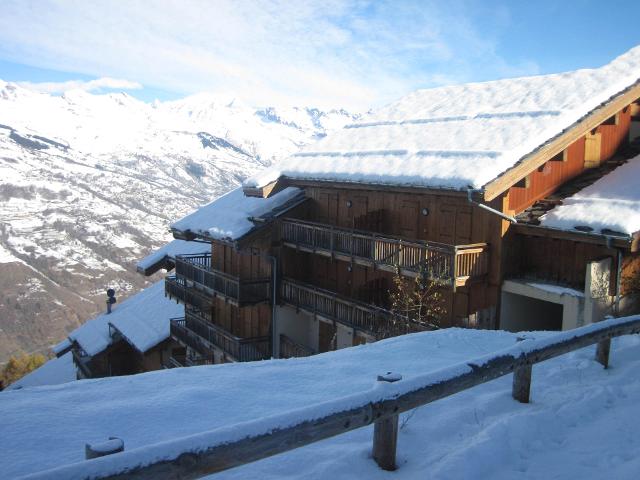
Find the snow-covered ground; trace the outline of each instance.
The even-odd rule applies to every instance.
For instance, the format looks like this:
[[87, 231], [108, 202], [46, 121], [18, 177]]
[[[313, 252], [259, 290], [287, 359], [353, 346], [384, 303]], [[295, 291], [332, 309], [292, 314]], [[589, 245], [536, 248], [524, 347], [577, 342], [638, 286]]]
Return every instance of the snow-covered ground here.
[[[213, 478], [308, 479], [396, 478], [409, 479], [502, 479], [525, 478], [635, 479], [640, 469], [640, 446], [638, 406], [640, 399], [640, 339], [636, 336], [613, 340], [610, 370], [605, 370], [593, 360], [594, 346], [534, 366], [531, 404], [520, 404], [511, 398], [511, 375], [423, 407], [401, 418], [398, 452], [399, 471], [391, 473], [379, 470], [370, 457], [372, 427], [367, 427], [278, 456], [219, 474]], [[80, 381], [62, 385], [18, 390], [0, 394], [0, 409], [3, 413], [0, 438], [6, 439], [0, 452], [4, 475], [10, 478], [83, 460], [84, 444], [116, 436], [124, 439], [126, 451], [196, 433], [295, 410], [370, 390], [378, 374], [390, 371], [401, 373], [405, 380], [515, 345], [517, 335], [508, 332], [449, 329], [405, 336], [307, 358], [175, 369], [127, 377]], [[536, 332], [535, 337], [549, 337], [548, 333]]]

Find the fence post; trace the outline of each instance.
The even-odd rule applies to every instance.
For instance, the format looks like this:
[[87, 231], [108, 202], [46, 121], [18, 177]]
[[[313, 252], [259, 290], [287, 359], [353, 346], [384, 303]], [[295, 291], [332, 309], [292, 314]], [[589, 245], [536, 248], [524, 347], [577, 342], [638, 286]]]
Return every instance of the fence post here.
[[532, 365], [529, 364], [518, 367], [514, 370], [512, 394], [513, 398], [522, 403], [529, 403], [530, 399], [530, 392], [532, 369]]
[[[384, 470], [391, 471], [396, 470], [396, 456], [398, 425], [398, 416], [397, 414], [390, 417], [375, 421], [374, 426], [373, 449], [372, 455], [378, 466]], [[394, 374], [390, 372], [385, 375], [378, 375], [377, 380], [381, 382], [387, 382], [392, 383], [402, 379], [402, 375]]]
[[597, 345], [596, 356], [596, 360], [606, 369], [608, 368], [611, 343], [611, 339], [610, 338], [600, 341]]

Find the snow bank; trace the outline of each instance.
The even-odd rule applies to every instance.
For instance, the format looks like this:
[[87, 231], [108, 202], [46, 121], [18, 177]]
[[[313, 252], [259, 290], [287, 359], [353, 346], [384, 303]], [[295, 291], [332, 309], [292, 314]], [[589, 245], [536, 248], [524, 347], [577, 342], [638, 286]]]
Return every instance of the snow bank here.
[[183, 255], [191, 254], [210, 253], [210, 245], [197, 242], [180, 240], [173, 240], [141, 260], [137, 264], [137, 270], [144, 272], [163, 262], [167, 259], [174, 259], [176, 255], [185, 254]]
[[210, 238], [222, 240], [237, 240], [253, 229], [256, 225], [250, 220], [254, 217], [261, 217], [270, 214], [297, 196], [302, 194], [300, 189], [289, 187], [267, 199], [251, 197], [246, 197], [241, 188], [237, 188], [220, 197], [173, 224], [172, 229], [181, 232], [190, 232]]
[[73, 362], [72, 353], [68, 352], [61, 357], [51, 359], [37, 369], [10, 385], [6, 390], [12, 390], [21, 389], [27, 387], [31, 387], [47, 385], [56, 385], [77, 380], [76, 372], [76, 368]]
[[562, 205], [557, 206], [541, 217], [541, 226], [572, 230], [578, 227], [588, 227], [597, 232], [608, 230], [625, 234], [632, 234], [640, 230], [640, 156], [637, 156], [571, 197], [564, 199]]
[[248, 187], [264, 186], [282, 176], [298, 179], [357, 182], [464, 189], [470, 187], [479, 188], [511, 167], [521, 158], [569, 127], [599, 105], [635, 83], [640, 77], [640, 47], [636, 47], [603, 67], [558, 74], [476, 83], [416, 91], [364, 118], [362, 122], [348, 126], [246, 181]]
[[[151, 452], [145, 446], [184, 438], [183, 442], [197, 442], [203, 436], [199, 432], [210, 430], [229, 438], [243, 431], [242, 422], [308, 413], [310, 408], [321, 414], [337, 399], [345, 406], [374, 391], [384, 398], [430, 376], [434, 379], [468, 368], [467, 360], [512, 348], [521, 349], [551, 336], [542, 332], [527, 335], [528, 341], [516, 343], [516, 333], [449, 329], [405, 336], [307, 358], [177, 369], [126, 377], [95, 380], [0, 395], [0, 405], [7, 421], [0, 426], [0, 435], [13, 440], [0, 453], [8, 476], [22, 475], [82, 460], [84, 442], [100, 441], [113, 435], [123, 439], [127, 449], [120, 458]], [[397, 478], [449, 478], [539, 478], [544, 477], [633, 478], [640, 464], [636, 454], [640, 441], [636, 434], [640, 421], [635, 413], [640, 395], [640, 380], [635, 373], [640, 364], [640, 341], [636, 336], [614, 340], [611, 370], [605, 371], [593, 360], [594, 346], [535, 366], [533, 377], [533, 403], [525, 406], [512, 400], [510, 375], [415, 410], [399, 434]], [[386, 478], [389, 474], [378, 469], [370, 457], [372, 430], [369, 426], [335, 438], [217, 475], [215, 479], [236, 478]], [[389, 371], [403, 374], [403, 381], [378, 387], [376, 376]], [[85, 475], [107, 462], [120, 462], [116, 457], [86, 464]]]
[[68, 335], [69, 339], [77, 342], [88, 355], [93, 356], [105, 350], [112, 342], [109, 330], [109, 322], [122, 333], [139, 351], [144, 352], [161, 342], [169, 337], [169, 319], [183, 315], [183, 307], [164, 297], [164, 281], [159, 281], [150, 287], [114, 306], [111, 314], [102, 314], [86, 322]]

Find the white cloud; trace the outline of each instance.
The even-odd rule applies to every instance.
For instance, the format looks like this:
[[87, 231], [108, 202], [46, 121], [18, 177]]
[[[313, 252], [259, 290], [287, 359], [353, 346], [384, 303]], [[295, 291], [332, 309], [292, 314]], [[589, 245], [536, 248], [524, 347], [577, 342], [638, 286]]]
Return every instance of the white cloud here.
[[19, 85], [32, 90], [49, 93], [62, 93], [71, 90], [83, 90], [89, 92], [93, 92], [105, 90], [124, 90], [141, 89], [144, 87], [139, 83], [126, 80], [107, 77], [100, 78], [87, 81], [79, 80], [73, 80], [61, 82], [18, 82]]
[[496, 72], [514, 70], [496, 52], [486, 33], [480, 35], [472, 22], [466, 20], [467, 4], [449, 8], [451, 3], [421, 1], [315, 0], [172, 0], [112, 2], [97, 1], [45, 0], [35, 3], [18, 0], [3, 0], [0, 4], [0, 58], [39, 67], [100, 77], [106, 75], [130, 79], [147, 86], [184, 94], [207, 91], [239, 97], [250, 103], [263, 104], [278, 102], [341, 106], [362, 108], [398, 97], [415, 88], [435, 85], [444, 78], [465, 82], [480, 62], [485, 70], [496, 65]]

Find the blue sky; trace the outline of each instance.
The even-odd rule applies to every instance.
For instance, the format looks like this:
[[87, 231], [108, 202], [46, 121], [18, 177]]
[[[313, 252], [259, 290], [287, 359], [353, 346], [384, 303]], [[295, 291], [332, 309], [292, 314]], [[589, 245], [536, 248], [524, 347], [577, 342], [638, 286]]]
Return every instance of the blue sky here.
[[0, 79], [21, 82], [30, 88], [56, 93], [75, 87], [95, 92], [123, 90], [145, 101], [173, 99], [205, 91], [238, 98], [255, 105], [287, 103], [362, 109], [383, 104], [415, 89], [457, 83], [557, 72], [601, 65], [640, 43], [640, 29], [633, 27], [640, 15], [640, 1], [610, 0], [523, 1], [455, 0], [442, 1], [278, 0], [91, 1], [3, 0], [0, 4]]

